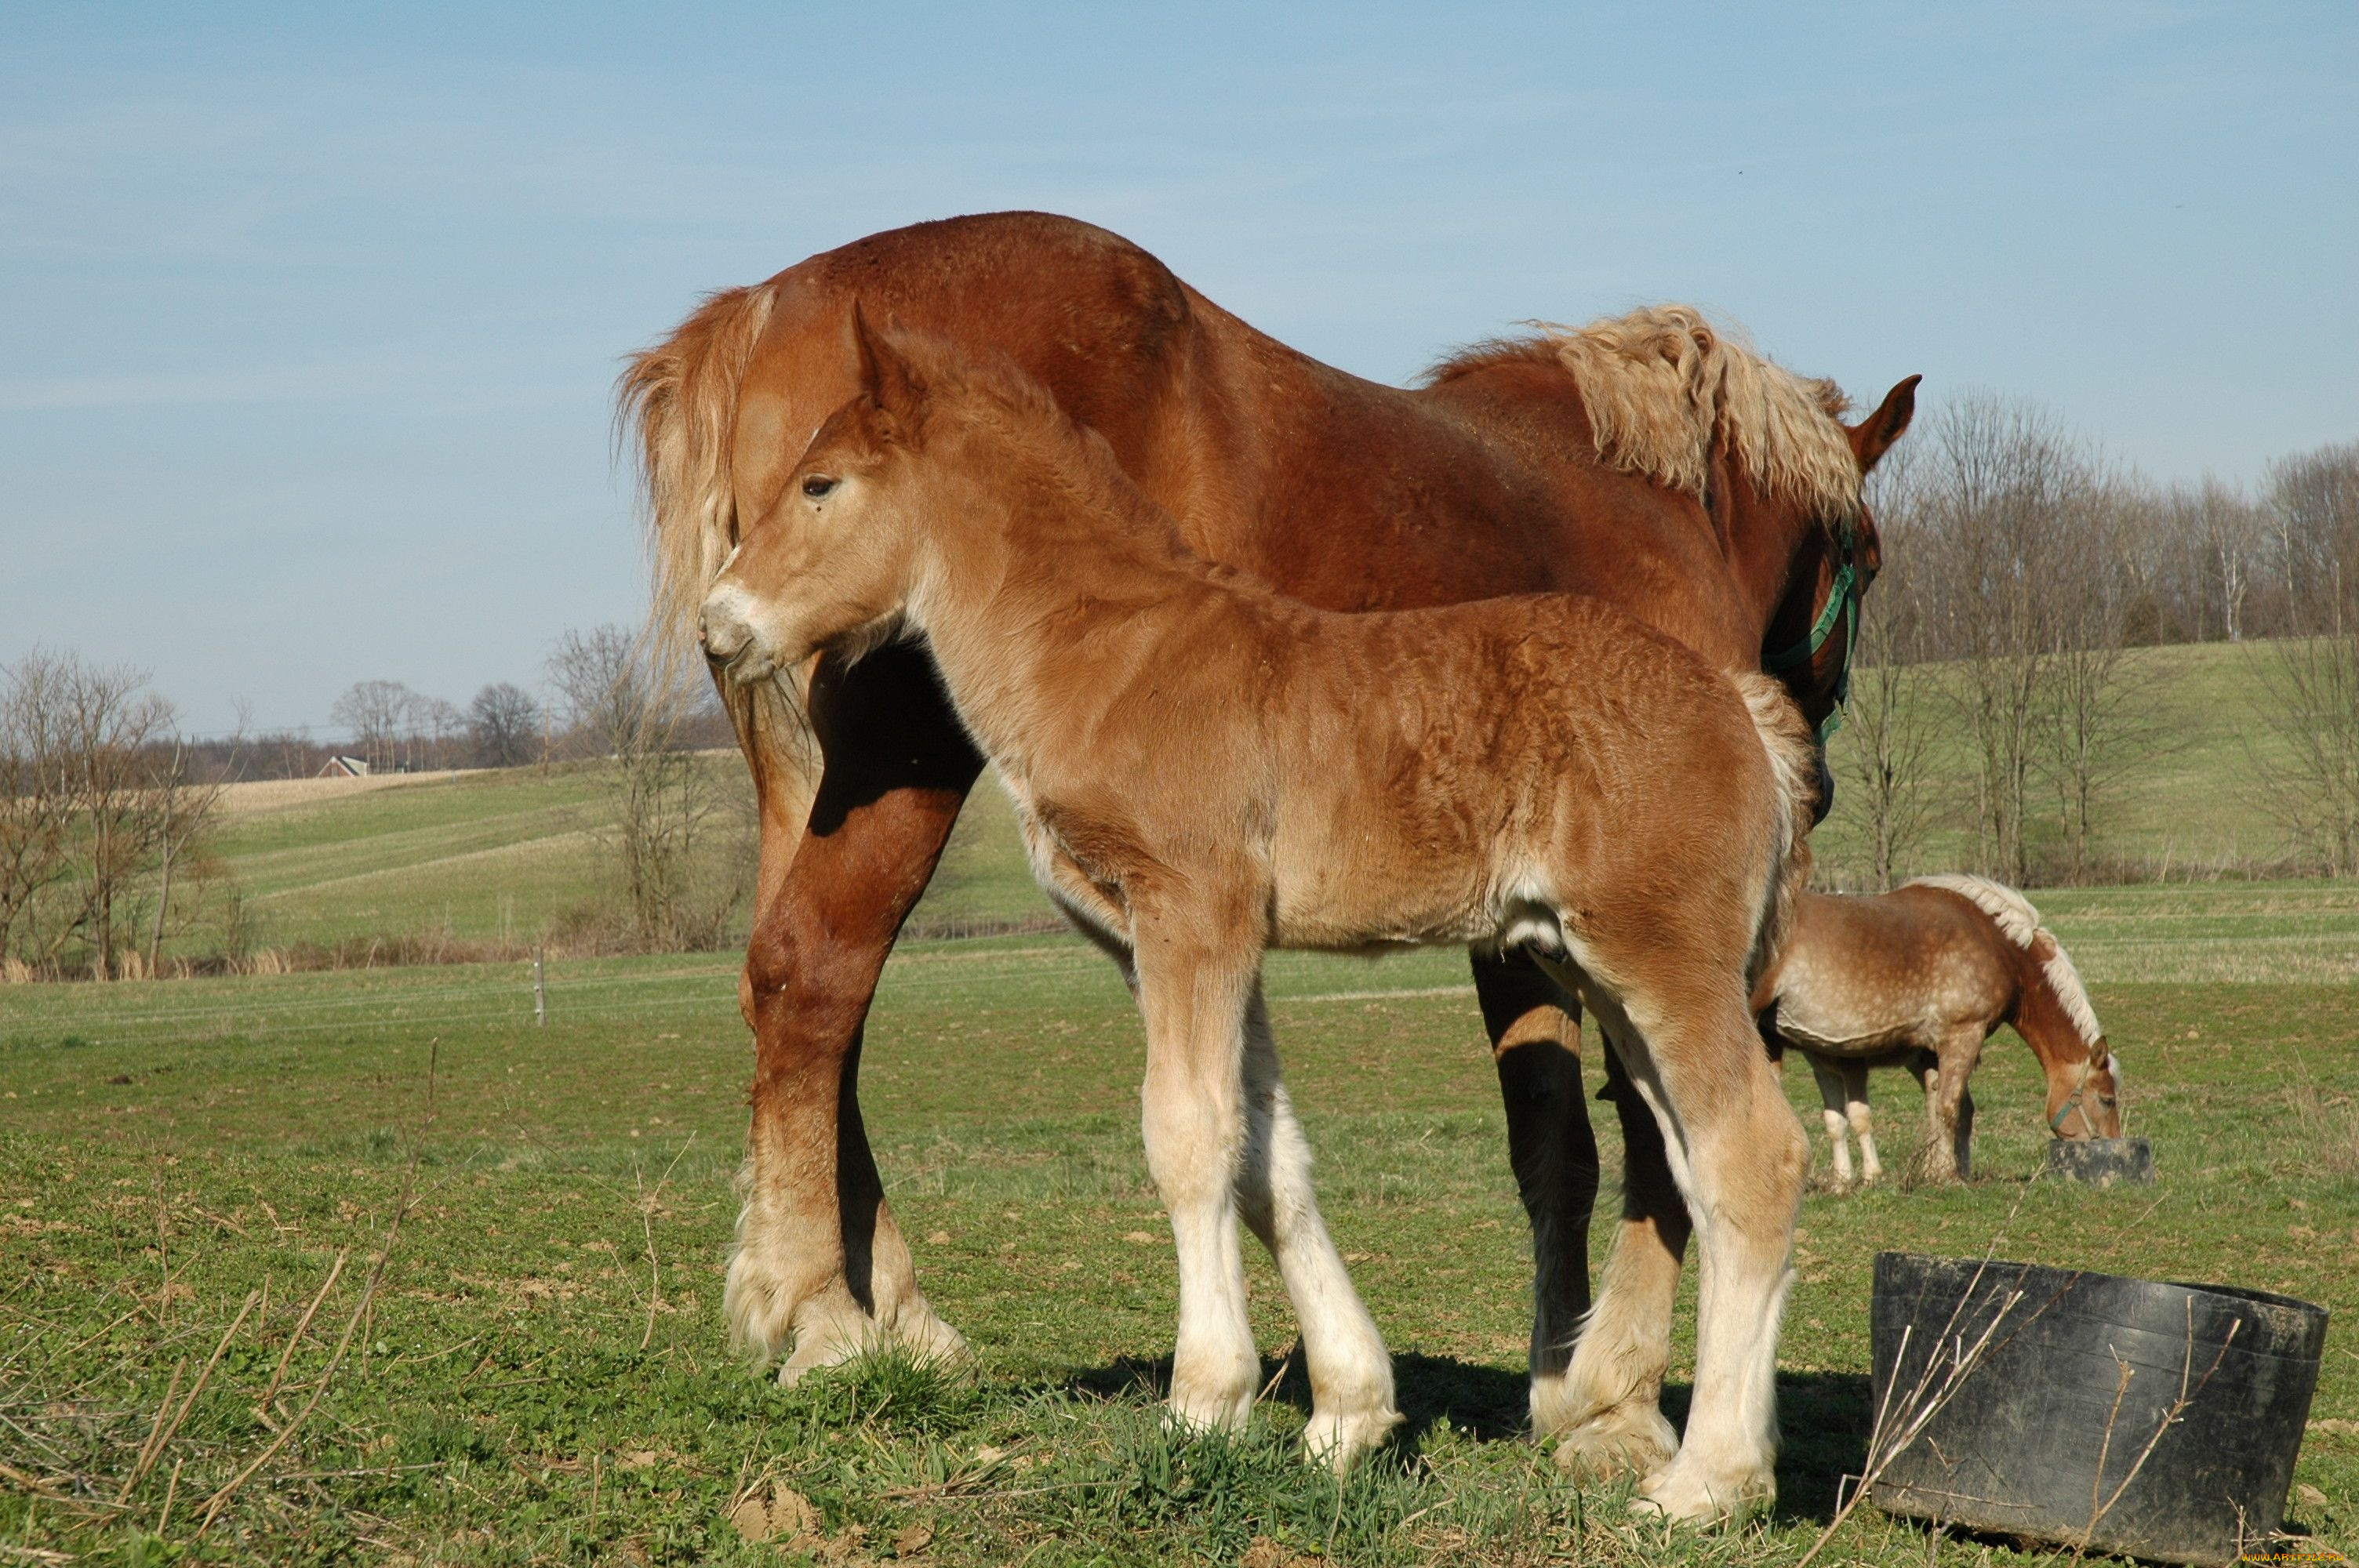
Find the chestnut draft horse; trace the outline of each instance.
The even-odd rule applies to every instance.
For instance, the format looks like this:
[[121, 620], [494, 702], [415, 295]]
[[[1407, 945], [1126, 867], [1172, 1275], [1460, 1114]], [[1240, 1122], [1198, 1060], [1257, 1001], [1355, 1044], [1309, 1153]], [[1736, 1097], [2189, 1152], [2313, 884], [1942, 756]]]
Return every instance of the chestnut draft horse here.
[[702, 607], [703, 644], [732, 682], [757, 684], [822, 652], [871, 649], [889, 634], [924, 637], [954, 708], [1009, 792], [1042, 888], [1125, 968], [1147, 1022], [1146, 1151], [1179, 1246], [1180, 1314], [1169, 1403], [1188, 1427], [1242, 1427], [1261, 1380], [1238, 1248], [1241, 1216], [1272, 1250], [1297, 1311], [1314, 1401], [1306, 1444], [1342, 1468], [1398, 1422], [1389, 1357], [1317, 1214], [1308, 1146], [1285, 1098], [1260, 987], [1268, 947], [1362, 952], [1433, 944], [1527, 951], [1602, 1018], [1660, 1128], [1695, 1212], [1702, 1254], [1694, 1407], [1677, 1458], [1644, 1489], [1672, 1518], [1712, 1518], [1775, 1493], [1774, 1355], [1808, 1146], [1760, 1047], [1747, 1000], [1809, 869], [1805, 836], [1817, 788], [1811, 735], [1778, 685], [1757, 672], [1732, 676], [1602, 600], [1543, 594], [1360, 615], [1312, 609], [1193, 554], [1111, 454], [1020, 371], [980, 368], [921, 339], [869, 332], [855, 314], [863, 393], [822, 424], [777, 502], [748, 528]]
[[[1219, 309], [1137, 246], [1071, 219], [1021, 213], [955, 219], [879, 234], [803, 262], [761, 285], [721, 292], [625, 372], [622, 406], [638, 426], [650, 503], [658, 627], [686, 643], [704, 595], [745, 527], [772, 506], [815, 427], [856, 391], [845, 333], [852, 300], [979, 354], [1003, 353], [1093, 430], [1198, 553], [1329, 610], [1404, 609], [1542, 589], [1584, 592], [1614, 601], [1726, 668], [1770, 662], [1814, 725], [1833, 711], [1850, 649], [1850, 617], [1878, 561], [1860, 480], [1909, 423], [1913, 376], [1857, 427], [1836, 423], [1836, 389], [1782, 372], [1675, 307], [1479, 348], [1445, 363], [1415, 391], [1372, 384], [1296, 353]], [[725, 1301], [734, 1336], [786, 1378], [884, 1343], [951, 1353], [962, 1342], [926, 1303], [871, 1154], [855, 1092], [863, 1025], [898, 927], [922, 892], [983, 761], [950, 710], [923, 647], [900, 642], [726, 693], [758, 791], [763, 827], [756, 915], [740, 993], [756, 1044], [746, 1195]], [[1473, 970], [1507, 1111], [1511, 1162], [1534, 1232], [1533, 1418], [1568, 1462], [1614, 1456], [1650, 1468], [1674, 1443], [1658, 1411], [1662, 1350], [1626, 1353], [1583, 1384], [1567, 1376], [1588, 1296], [1587, 1232], [1597, 1177], [1569, 997], [1527, 960], [1476, 956]], [[1654, 1121], [1610, 1051], [1605, 1070], [1627, 1150], [1623, 1225], [1604, 1276], [1636, 1323], [1630, 1345], [1664, 1346], [1690, 1222]]]
[[2012, 1026], [2039, 1059], [2048, 1085], [2046, 1114], [2051, 1132], [2063, 1138], [2120, 1137], [2121, 1070], [2069, 956], [2021, 892], [1981, 877], [1944, 874], [1917, 879], [1883, 896], [1804, 894], [1785, 945], [1755, 995], [1767, 1031], [1805, 1055], [1818, 1081], [1839, 1180], [1853, 1179], [1845, 1130], [1861, 1144], [1863, 1180], [1880, 1175], [1865, 1088], [1870, 1066], [1905, 1065], [1916, 1076], [1926, 1095], [1929, 1128], [1923, 1173], [1936, 1182], [1970, 1178], [1973, 1105], [1968, 1084], [1985, 1040], [2003, 1023]]

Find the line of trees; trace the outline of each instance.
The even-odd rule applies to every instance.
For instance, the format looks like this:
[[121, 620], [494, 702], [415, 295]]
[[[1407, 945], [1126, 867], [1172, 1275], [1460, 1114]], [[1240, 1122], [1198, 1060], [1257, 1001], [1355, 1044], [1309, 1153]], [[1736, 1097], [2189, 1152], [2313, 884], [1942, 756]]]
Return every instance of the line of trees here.
[[[2105, 463], [2091, 446], [2033, 405], [1983, 393], [1939, 407], [1879, 468], [1871, 493], [1886, 568], [1865, 606], [1844, 766], [1869, 880], [1887, 887], [1912, 868], [1938, 817], [1971, 821], [1976, 867], [2008, 881], [2082, 880], [2096, 872], [2101, 827], [2124, 783], [2174, 744], [2153, 717], [2154, 666], [2125, 653], [2158, 643], [2279, 638], [2267, 660], [2255, 659], [2256, 713], [2292, 759], [2253, 769], [2260, 796], [2311, 865], [2343, 875], [2359, 867], [2359, 442], [2326, 447], [2272, 463], [2258, 496], [2212, 481], [2164, 487]], [[1936, 753], [1963, 752], [1967, 799], [1946, 798], [1934, 784]]]
[[210, 850], [220, 786], [196, 782], [173, 706], [148, 689], [143, 671], [90, 665], [71, 654], [37, 650], [0, 674], [0, 963], [13, 977], [85, 971], [101, 979], [154, 972], [176, 922], [212, 881]]

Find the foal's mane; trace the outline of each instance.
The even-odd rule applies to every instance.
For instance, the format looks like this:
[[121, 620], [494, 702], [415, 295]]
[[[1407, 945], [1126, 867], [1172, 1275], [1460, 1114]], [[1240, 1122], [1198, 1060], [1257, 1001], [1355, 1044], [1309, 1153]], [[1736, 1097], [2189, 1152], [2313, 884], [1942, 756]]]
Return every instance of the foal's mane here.
[[1600, 461], [1703, 500], [1714, 443], [1723, 440], [1759, 490], [1825, 518], [1855, 516], [1861, 508], [1859, 466], [1838, 418], [1849, 404], [1833, 381], [1801, 377], [1767, 360], [1737, 338], [1715, 329], [1691, 306], [1663, 304], [1578, 328], [1535, 321], [1533, 335], [1478, 344], [1437, 364], [1426, 379], [1436, 385], [1504, 363], [1554, 361], [1571, 375], [1582, 395]]
[[1903, 885], [1934, 887], [1963, 897], [1991, 920], [2016, 946], [2036, 954], [2038, 939], [2046, 937], [2049, 954], [2041, 962], [2042, 973], [2085, 1044], [2094, 1046], [2104, 1035], [2075, 966], [2063, 947], [2043, 926], [2038, 910], [2020, 892], [1987, 879], [1966, 874], [1934, 874], [1917, 878]]

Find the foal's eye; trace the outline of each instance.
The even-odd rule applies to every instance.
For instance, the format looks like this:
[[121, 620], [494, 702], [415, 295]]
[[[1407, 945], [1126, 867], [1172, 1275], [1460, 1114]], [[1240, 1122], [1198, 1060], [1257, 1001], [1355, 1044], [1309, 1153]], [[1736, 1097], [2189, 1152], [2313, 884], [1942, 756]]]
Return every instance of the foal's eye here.
[[808, 497], [815, 500], [823, 499], [836, 488], [839, 481], [835, 478], [819, 475], [813, 475], [806, 478], [802, 485], [802, 492]]

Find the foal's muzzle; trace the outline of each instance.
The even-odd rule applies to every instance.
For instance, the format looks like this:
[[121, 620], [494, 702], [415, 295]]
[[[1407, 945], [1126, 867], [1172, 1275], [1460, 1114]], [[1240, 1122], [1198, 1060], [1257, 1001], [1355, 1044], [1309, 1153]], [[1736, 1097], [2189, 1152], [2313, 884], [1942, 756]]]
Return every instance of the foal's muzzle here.
[[699, 640], [708, 660], [740, 685], [761, 679], [771, 672], [774, 664], [764, 653], [741, 593], [723, 585], [709, 594], [699, 614]]

